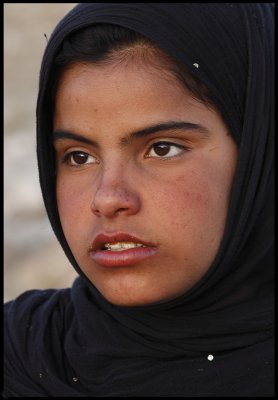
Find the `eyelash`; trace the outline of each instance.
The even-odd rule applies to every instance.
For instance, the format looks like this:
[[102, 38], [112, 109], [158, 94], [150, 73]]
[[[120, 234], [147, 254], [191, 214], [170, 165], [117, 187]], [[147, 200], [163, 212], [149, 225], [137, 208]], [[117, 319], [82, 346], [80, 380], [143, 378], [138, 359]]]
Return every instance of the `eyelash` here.
[[[156, 158], [162, 160], [168, 160], [177, 157], [182, 153], [186, 151], [189, 151], [189, 148], [183, 145], [167, 141], [159, 141], [161, 142], [156, 142], [151, 145], [145, 158]], [[79, 164], [75, 163], [72, 163], [71, 158], [73, 155], [82, 154], [82, 156], [92, 157], [94, 157], [89, 154], [81, 150], [76, 150], [69, 152], [64, 155], [63, 158], [62, 162], [67, 164], [70, 166], [75, 167], [79, 167], [84, 165], [88, 165], [87, 163]], [[175, 147], [175, 148], [180, 150], [178, 154], [171, 155], [171, 156], [164, 155], [158, 156], [150, 155], [151, 151], [153, 150], [155, 146], [159, 146], [171, 148]], [[91, 162], [88, 164], [99, 163], [97, 162]]]

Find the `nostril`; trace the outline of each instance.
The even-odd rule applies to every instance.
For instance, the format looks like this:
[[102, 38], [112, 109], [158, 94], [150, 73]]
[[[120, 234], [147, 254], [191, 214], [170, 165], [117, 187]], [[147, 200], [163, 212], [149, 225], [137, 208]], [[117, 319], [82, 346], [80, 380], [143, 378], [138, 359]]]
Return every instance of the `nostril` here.
[[118, 214], [126, 211], [128, 209], [126, 208], [120, 208], [116, 211]]
[[95, 204], [92, 204], [91, 209], [94, 215], [95, 213], [96, 216], [100, 216], [101, 214], [100, 210], [97, 209], [94, 205]]

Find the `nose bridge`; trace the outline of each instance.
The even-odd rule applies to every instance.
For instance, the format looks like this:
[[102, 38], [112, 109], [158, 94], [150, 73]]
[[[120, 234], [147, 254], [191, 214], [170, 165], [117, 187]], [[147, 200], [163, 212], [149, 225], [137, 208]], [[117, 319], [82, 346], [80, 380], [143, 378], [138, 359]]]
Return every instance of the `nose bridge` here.
[[130, 168], [128, 168], [128, 164], [114, 160], [114, 162], [110, 161], [108, 165], [104, 166], [100, 175], [98, 184], [93, 196], [92, 207], [92, 211], [98, 216], [102, 215], [108, 217], [113, 217], [121, 212], [122, 213], [133, 214], [137, 212], [140, 207], [140, 203], [139, 194], [132, 183], [129, 173]]
[[127, 169], [127, 165], [122, 160], [109, 158], [111, 159], [103, 166], [100, 177], [99, 186], [98, 184], [99, 190], [115, 191], [120, 193], [120, 190], [126, 190], [124, 189], [128, 184], [128, 173], [126, 174]]

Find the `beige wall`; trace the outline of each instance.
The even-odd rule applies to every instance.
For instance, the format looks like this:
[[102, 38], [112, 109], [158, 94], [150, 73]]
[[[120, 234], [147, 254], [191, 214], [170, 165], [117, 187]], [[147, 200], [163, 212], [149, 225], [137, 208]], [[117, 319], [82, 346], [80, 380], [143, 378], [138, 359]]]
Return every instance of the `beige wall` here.
[[26, 290], [37, 288], [56, 288], [70, 286], [76, 274], [60, 247], [49, 224], [44, 208], [39, 185], [36, 157], [35, 130], [35, 111], [40, 63], [46, 43], [45, 34], [49, 37], [52, 31], [58, 22], [76, 3], [25, 3], [5, 4], [4, 5], [4, 264], [4, 298], [6, 302]]

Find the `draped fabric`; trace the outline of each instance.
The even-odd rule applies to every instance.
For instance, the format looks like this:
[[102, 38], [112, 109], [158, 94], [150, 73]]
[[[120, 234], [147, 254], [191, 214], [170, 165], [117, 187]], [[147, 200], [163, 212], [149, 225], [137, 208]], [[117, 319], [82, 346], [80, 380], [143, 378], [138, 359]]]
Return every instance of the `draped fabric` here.
[[[273, 396], [273, 351], [274, 209], [274, 95], [273, 3], [80, 3], [61, 20], [51, 35], [42, 60], [37, 108], [37, 149], [40, 180], [44, 201], [51, 225], [65, 253], [80, 275], [70, 289], [26, 292], [5, 306], [6, 396], [99, 396], [108, 397], [149, 396]], [[207, 85], [223, 118], [239, 148], [238, 163], [233, 185], [226, 227], [217, 256], [208, 271], [196, 285], [182, 296], [163, 304], [134, 307], [120, 307], [109, 303], [83, 274], [73, 256], [63, 234], [57, 209], [55, 189], [55, 160], [51, 137], [52, 131], [53, 106], [48, 99], [53, 61], [65, 37], [74, 31], [96, 23], [112, 23], [137, 31], [150, 39], [185, 65], [191, 73]]]

